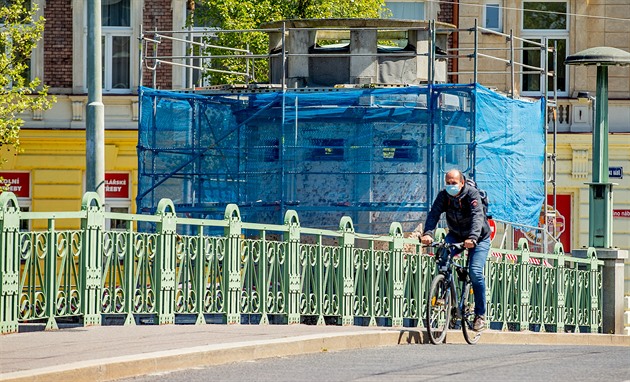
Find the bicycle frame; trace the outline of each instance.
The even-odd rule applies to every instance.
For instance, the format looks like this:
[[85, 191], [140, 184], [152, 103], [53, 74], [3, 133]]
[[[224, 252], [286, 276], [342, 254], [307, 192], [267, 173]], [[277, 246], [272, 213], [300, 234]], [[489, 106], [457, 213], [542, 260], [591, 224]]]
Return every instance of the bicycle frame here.
[[[451, 294], [451, 298], [454, 303], [452, 308], [456, 308], [451, 313], [451, 319], [452, 321], [463, 318], [464, 306], [466, 299], [465, 293], [467, 293], [465, 285], [470, 282], [468, 271], [469, 258], [466, 255], [465, 265], [457, 264], [454, 260], [455, 255], [448, 247], [440, 247], [436, 252], [435, 259], [438, 264], [438, 269], [439, 273], [444, 275], [450, 287]], [[445, 264], [440, 264], [441, 256], [441, 251], [447, 251], [447, 254]], [[458, 291], [454, 275], [453, 268], [459, 277], [457, 277], [460, 286], [458, 295]], [[465, 254], [463, 250], [460, 254]]]
[[[473, 303], [469, 304], [472, 288], [468, 270], [470, 258], [466, 258], [465, 265], [458, 264], [454, 259], [455, 255], [464, 251], [463, 243], [456, 244], [442, 242], [431, 245], [436, 248], [435, 259], [438, 264], [438, 273], [432, 280], [427, 303], [426, 319], [427, 331], [430, 340], [434, 345], [445, 342], [447, 330], [456, 327], [458, 320], [465, 339], [469, 344], [476, 344], [481, 334], [473, 329], [473, 323], [470, 318], [474, 314]], [[459, 292], [456, 284], [455, 273], [459, 282]]]

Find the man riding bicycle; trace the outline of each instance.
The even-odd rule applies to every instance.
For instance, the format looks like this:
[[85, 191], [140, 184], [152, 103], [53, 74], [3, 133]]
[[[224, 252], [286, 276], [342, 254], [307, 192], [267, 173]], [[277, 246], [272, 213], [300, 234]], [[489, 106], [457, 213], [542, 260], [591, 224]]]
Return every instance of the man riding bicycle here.
[[458, 170], [454, 169], [447, 172], [445, 178], [445, 189], [439, 192], [427, 217], [421, 240], [422, 244], [427, 245], [433, 243], [433, 234], [442, 213], [446, 213], [448, 232], [445, 241], [449, 243], [464, 242], [464, 247], [468, 249], [469, 263], [469, 273], [474, 293], [475, 307], [475, 318], [472, 330], [479, 331], [485, 329], [486, 294], [485, 280], [483, 272], [490, 247], [490, 227], [484, 209], [481, 197], [478, 189], [467, 184], [464, 175]]

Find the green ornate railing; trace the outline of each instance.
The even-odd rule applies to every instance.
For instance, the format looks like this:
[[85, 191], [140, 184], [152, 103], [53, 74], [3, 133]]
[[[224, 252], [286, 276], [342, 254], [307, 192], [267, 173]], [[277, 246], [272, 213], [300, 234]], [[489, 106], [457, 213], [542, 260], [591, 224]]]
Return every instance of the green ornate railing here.
[[[61, 318], [79, 318], [84, 325], [100, 325], [104, 317], [119, 319], [126, 324], [135, 324], [143, 317], [160, 324], [174, 324], [176, 317], [192, 317], [199, 324], [217, 320], [225, 323], [260, 322], [379, 325], [423, 327], [427, 290], [435, 269], [435, 261], [414, 238], [405, 238], [400, 224], [392, 222], [389, 234], [381, 236], [356, 233], [350, 218], [342, 217], [338, 231], [301, 227], [296, 211], [286, 212], [284, 225], [243, 223], [237, 205], [228, 205], [223, 221], [176, 217], [172, 201], [164, 199], [159, 203], [157, 215], [139, 215], [105, 212], [95, 193], [85, 193], [80, 212], [20, 212], [15, 195], [3, 192], [0, 196], [0, 243], [1, 253], [0, 328], [3, 333], [17, 332], [20, 322], [46, 322], [47, 329], [56, 329]], [[577, 259], [563, 253], [562, 247], [557, 244], [553, 254], [529, 252], [527, 241], [521, 238], [516, 249], [493, 249], [487, 267], [488, 319], [494, 329], [601, 332], [601, 263], [592, 249], [587, 259]], [[19, 227], [22, 220], [46, 220], [48, 230], [21, 233]], [[77, 230], [56, 230], [56, 224], [65, 219], [81, 220], [81, 228]], [[127, 230], [104, 230], [107, 219], [125, 220]], [[133, 227], [140, 221], [153, 224], [155, 232], [136, 232]]]

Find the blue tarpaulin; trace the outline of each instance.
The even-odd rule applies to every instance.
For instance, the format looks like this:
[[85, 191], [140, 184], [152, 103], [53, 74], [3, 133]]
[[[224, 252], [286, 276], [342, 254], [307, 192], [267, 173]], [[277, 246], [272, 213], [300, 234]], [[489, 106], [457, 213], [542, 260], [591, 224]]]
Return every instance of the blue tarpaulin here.
[[343, 215], [352, 217], [357, 231], [387, 232], [391, 221], [402, 222], [405, 230], [414, 230], [422, 222], [434, 196], [443, 185], [443, 174], [455, 167], [474, 179], [490, 196], [490, 212], [495, 218], [536, 227], [544, 197], [543, 163], [545, 143], [543, 101], [512, 100], [477, 84], [396, 87], [379, 89], [295, 89], [286, 91], [191, 94], [140, 88], [141, 113], [138, 144], [139, 174], [138, 211], [152, 213], [162, 197], [171, 198], [179, 215], [218, 218], [228, 203], [239, 204], [244, 221], [279, 223], [287, 209], [298, 210], [302, 226], [334, 228]]

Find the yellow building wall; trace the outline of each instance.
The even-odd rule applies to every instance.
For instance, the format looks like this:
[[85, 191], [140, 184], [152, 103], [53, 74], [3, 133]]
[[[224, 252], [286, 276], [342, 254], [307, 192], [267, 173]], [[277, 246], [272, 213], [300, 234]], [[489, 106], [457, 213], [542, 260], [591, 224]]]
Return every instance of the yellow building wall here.
[[[82, 197], [85, 192], [85, 146], [85, 130], [22, 129], [20, 133], [21, 151], [17, 156], [13, 151], [2, 151], [2, 159], [7, 161], [0, 167], [0, 171], [28, 171], [31, 175], [31, 211], [41, 212], [58, 211], [80, 211]], [[129, 172], [131, 186], [130, 193], [131, 199], [130, 212], [135, 212], [135, 199], [137, 192], [137, 130], [106, 130], [105, 135], [105, 172]], [[57, 221], [56, 229], [77, 229], [80, 223], [76, 220]], [[31, 229], [43, 229], [47, 227], [47, 221], [33, 221]]]
[[[592, 182], [592, 134], [558, 134], [556, 142], [557, 146], [557, 155], [556, 190], [558, 194], [570, 194], [572, 198], [572, 248], [580, 248], [588, 245], [589, 233], [589, 186], [585, 183]], [[616, 183], [613, 187], [613, 210], [630, 210], [630, 133], [609, 134], [609, 167], [623, 167], [624, 175], [622, 179], [611, 178], [609, 182]], [[613, 219], [613, 246], [630, 251], [630, 218], [619, 217]], [[625, 292], [630, 295], [630, 259], [626, 259], [625, 276]], [[553, 135], [547, 135], [547, 149], [550, 154], [553, 150]], [[585, 150], [589, 154], [585, 160], [580, 154]], [[548, 192], [552, 193], [552, 188], [548, 188]]]

